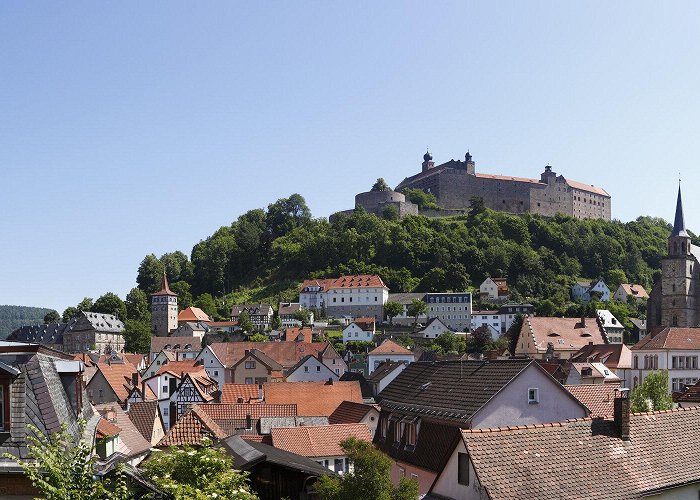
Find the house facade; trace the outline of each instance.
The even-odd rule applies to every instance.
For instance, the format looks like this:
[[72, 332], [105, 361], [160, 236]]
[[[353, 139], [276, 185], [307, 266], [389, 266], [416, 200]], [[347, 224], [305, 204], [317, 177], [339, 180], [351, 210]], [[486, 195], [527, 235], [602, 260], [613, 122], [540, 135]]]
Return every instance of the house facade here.
[[419, 332], [422, 337], [429, 339], [434, 339], [446, 332], [451, 332], [450, 328], [443, 323], [436, 317], [429, 321], [425, 328]]
[[613, 296], [614, 299], [619, 302], [626, 303], [631, 299], [638, 302], [646, 300], [650, 297], [644, 287], [638, 284], [620, 284]]
[[388, 361], [394, 361], [408, 364], [415, 361], [415, 354], [411, 351], [398, 344], [390, 339], [385, 339], [381, 344], [369, 352], [367, 356], [368, 375], [371, 375], [374, 370], [383, 362]]
[[597, 318], [572, 318], [538, 317], [529, 315], [524, 317], [514, 354], [521, 356], [526, 356], [538, 359], [567, 359], [581, 348], [591, 343], [596, 344], [608, 344], [604, 331], [599, 324]]
[[238, 322], [240, 325], [240, 316], [244, 311], [248, 313], [250, 319], [256, 330], [263, 331], [270, 327], [274, 314], [273, 307], [269, 304], [243, 304], [232, 306], [231, 315], [231, 321]]
[[380, 322], [384, 315], [384, 304], [388, 301], [389, 290], [378, 275], [353, 275], [330, 279], [305, 280], [302, 284], [300, 290], [300, 301], [302, 308], [324, 310], [327, 316], [332, 317], [350, 316], [354, 318], [359, 317], [371, 317]]
[[459, 292], [453, 293], [426, 293], [424, 300], [427, 305], [427, 314], [428, 321], [433, 318], [438, 318], [443, 324], [447, 326], [453, 331], [465, 331], [470, 327], [472, 311], [472, 297], [470, 292]]
[[375, 319], [363, 317], [356, 319], [343, 329], [343, 343], [345, 344], [350, 341], [361, 341], [370, 342], [373, 340], [375, 332]]
[[498, 277], [488, 277], [480, 284], [480, 295], [482, 300], [492, 302], [497, 302], [507, 300], [509, 295], [509, 292], [506, 278]]
[[611, 294], [610, 290], [602, 279], [591, 282], [583, 281], [577, 281], [572, 287], [571, 292], [573, 300], [580, 300], [584, 302], [589, 302], [591, 299], [591, 294], [592, 292], [596, 294], [601, 302], [609, 302]]
[[622, 344], [623, 342], [625, 329], [621, 322], [608, 310], [604, 309], [598, 309], [596, 312], [600, 326], [604, 329], [608, 342], [612, 344]]

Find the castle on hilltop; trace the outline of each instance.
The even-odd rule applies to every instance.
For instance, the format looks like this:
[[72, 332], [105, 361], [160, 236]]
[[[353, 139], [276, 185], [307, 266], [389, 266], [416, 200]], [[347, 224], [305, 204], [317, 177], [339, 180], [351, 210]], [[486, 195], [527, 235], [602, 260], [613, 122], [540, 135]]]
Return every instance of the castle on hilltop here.
[[552, 216], [559, 213], [582, 219], [611, 219], [611, 196], [602, 188], [567, 179], [553, 171], [551, 166], [547, 165], [539, 180], [526, 178], [480, 173], [476, 172], [475, 163], [470, 153], [465, 154], [465, 161], [453, 160], [436, 166], [430, 153], [426, 151], [421, 172], [405, 179], [396, 187], [396, 192], [408, 188], [417, 188], [433, 194], [437, 199], [438, 205], [447, 210], [463, 210], [469, 208], [470, 198], [475, 196], [483, 199], [485, 206], [494, 210], [518, 214], [528, 212], [548, 216]]

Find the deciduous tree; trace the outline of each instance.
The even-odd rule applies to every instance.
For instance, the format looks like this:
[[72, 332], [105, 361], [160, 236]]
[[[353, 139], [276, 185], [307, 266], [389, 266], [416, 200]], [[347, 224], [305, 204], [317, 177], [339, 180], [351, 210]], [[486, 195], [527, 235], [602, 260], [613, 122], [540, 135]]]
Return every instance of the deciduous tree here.
[[52, 310], [44, 316], [43, 320], [45, 324], [53, 323], [57, 323], [61, 321], [61, 317], [57, 311], [53, 310]]
[[404, 307], [401, 303], [394, 301], [388, 301], [384, 306], [384, 310], [385, 314], [389, 319], [389, 324], [393, 326], [393, 318], [397, 316], [403, 312]]
[[114, 293], [110, 292], [107, 292], [96, 300], [92, 307], [92, 312], [107, 314], [112, 314], [122, 321], [127, 320], [127, 307], [120, 297]]
[[644, 379], [642, 383], [633, 389], [630, 396], [631, 410], [634, 412], [644, 412], [672, 409], [673, 405], [672, 397], [669, 393], [669, 379], [667, 370], [661, 370], [649, 373]]

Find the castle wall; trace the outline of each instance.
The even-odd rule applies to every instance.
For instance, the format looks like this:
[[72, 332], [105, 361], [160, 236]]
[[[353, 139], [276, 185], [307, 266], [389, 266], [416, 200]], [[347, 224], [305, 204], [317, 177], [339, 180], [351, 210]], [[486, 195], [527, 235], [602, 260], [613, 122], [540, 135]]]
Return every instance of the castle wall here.
[[573, 203], [571, 190], [564, 180], [558, 180], [542, 186], [533, 186], [530, 191], [532, 212], [543, 216], [552, 217], [558, 213], [570, 215], [573, 214]]
[[530, 183], [481, 177], [469, 174], [465, 170], [445, 169], [437, 176], [431, 177], [437, 177], [438, 191], [438, 204], [445, 209], [463, 209], [469, 207], [469, 199], [473, 196], [481, 197], [484, 201], [485, 206], [494, 210], [516, 213], [524, 213], [530, 210]]

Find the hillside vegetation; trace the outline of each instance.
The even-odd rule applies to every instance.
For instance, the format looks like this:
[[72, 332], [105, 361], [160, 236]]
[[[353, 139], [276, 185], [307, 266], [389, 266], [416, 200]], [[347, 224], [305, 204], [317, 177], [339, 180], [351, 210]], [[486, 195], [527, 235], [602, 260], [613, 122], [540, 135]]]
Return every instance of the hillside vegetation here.
[[43, 323], [44, 318], [48, 313], [53, 311], [52, 309], [23, 306], [0, 305], [0, 339], [4, 339], [14, 330], [22, 325], [37, 324]]
[[534, 303], [541, 314], [564, 315], [580, 314], [582, 306], [570, 303], [570, 287], [578, 277], [604, 278], [613, 292], [620, 282], [636, 282], [650, 289], [659, 271], [671, 226], [663, 219], [643, 217], [631, 222], [574, 219], [566, 216], [547, 218], [530, 214], [516, 216], [485, 209], [479, 199], [474, 199], [468, 215], [449, 218], [410, 216], [400, 220], [389, 212], [382, 218], [357, 209], [352, 215], [339, 215], [331, 221], [313, 218], [302, 196], [295, 194], [269, 205], [266, 209], [251, 210], [194, 246], [189, 257], [181, 251], [145, 257], [138, 269], [137, 283], [143, 291], [152, 292], [159, 288], [164, 268], [172, 286], [179, 294], [182, 308], [195, 302], [224, 318], [232, 302], [295, 300], [299, 281], [309, 277], [329, 277], [343, 274], [378, 273], [393, 292], [464, 290], [477, 287], [486, 276], [507, 276], [515, 300], [527, 300]]

